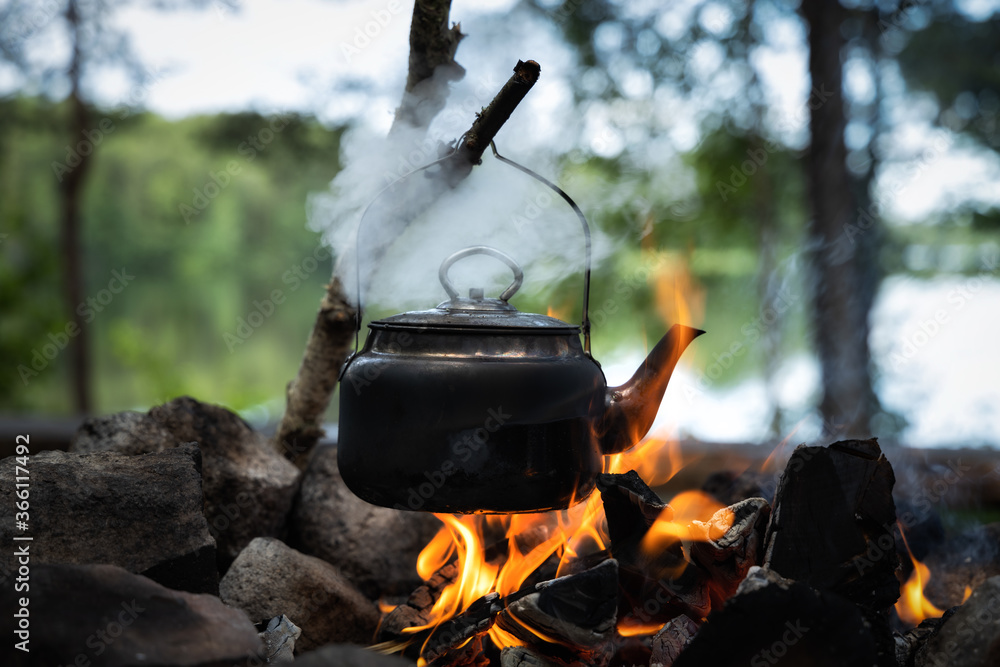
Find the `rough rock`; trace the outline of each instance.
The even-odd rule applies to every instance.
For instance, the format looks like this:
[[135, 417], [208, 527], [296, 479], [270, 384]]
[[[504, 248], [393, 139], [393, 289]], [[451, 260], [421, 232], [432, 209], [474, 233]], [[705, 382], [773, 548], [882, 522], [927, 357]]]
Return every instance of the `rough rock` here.
[[988, 580], [978, 587], [964, 605], [959, 608], [917, 652], [915, 662], [916, 667], [994, 667], [1000, 663], [1000, 575]]
[[[26, 467], [30, 478], [27, 531], [15, 531], [15, 470], [19, 464], [15, 456], [0, 461], [0, 540], [6, 545], [14, 544], [14, 534], [31, 536], [31, 563], [111, 564], [148, 577], [168, 587], [191, 592], [218, 592], [215, 544], [203, 514], [201, 455], [196, 445], [185, 445], [169, 451], [133, 456], [107, 452], [87, 454], [46, 451], [31, 456]], [[14, 571], [13, 547], [0, 556], [1, 575]]]
[[71, 451], [81, 453], [109, 451], [125, 454], [141, 454], [155, 452], [176, 447], [180, 443], [173, 434], [145, 413], [129, 411], [86, 419], [74, 434]]
[[375, 605], [362, 594], [335, 567], [324, 561], [301, 553], [272, 538], [255, 538], [234, 562], [220, 583], [220, 596], [226, 603], [244, 610], [256, 622], [284, 614], [303, 630], [296, 644], [296, 651], [306, 651], [331, 643], [371, 643], [379, 618], [379, 612]]
[[196, 442], [202, 450], [205, 509], [211, 532], [216, 539], [220, 564], [225, 568], [255, 536], [281, 537], [299, 484], [297, 467], [272, 449], [263, 435], [257, 433], [235, 413], [218, 406], [202, 403], [190, 397], [182, 397], [151, 409], [146, 416], [136, 413], [123, 413], [86, 421], [77, 432], [71, 449], [93, 451], [106, 450], [132, 454], [173, 448], [184, 442]]
[[[4, 632], [5, 640], [0, 647], [0, 664], [51, 666], [56, 665], [99, 665], [112, 667], [142, 665], [150, 667], [226, 666], [260, 664], [261, 642], [253, 625], [242, 611], [228, 607], [215, 596], [172, 591], [145, 577], [132, 574], [119, 567], [108, 565], [37, 565], [31, 563], [29, 609], [29, 653], [14, 649], [13, 628]], [[4, 586], [0, 592], [0, 606], [6, 619], [12, 618], [7, 612], [20, 602], [13, 587]], [[5, 630], [11, 621], [4, 621]]]
[[293, 663], [298, 667], [413, 667], [416, 663], [395, 655], [384, 655], [359, 646], [347, 645], [329, 645], [298, 657]]
[[327, 445], [316, 448], [305, 472], [290, 523], [288, 543], [303, 552], [334, 564], [363, 592], [372, 600], [381, 596], [407, 594], [421, 583], [415, 567], [418, 554], [441, 527], [441, 522], [429, 513], [403, 511], [375, 506], [360, 499], [347, 488], [338, 472], [336, 447]]

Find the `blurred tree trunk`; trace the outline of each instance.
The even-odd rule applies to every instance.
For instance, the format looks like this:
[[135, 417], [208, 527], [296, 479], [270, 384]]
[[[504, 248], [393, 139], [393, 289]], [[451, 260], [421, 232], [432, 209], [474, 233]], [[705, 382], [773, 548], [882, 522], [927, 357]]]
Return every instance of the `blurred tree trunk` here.
[[875, 259], [858, 247], [874, 238], [870, 223], [858, 224], [859, 209], [854, 183], [847, 169], [844, 136], [846, 122], [842, 90], [842, 69], [841, 53], [844, 42], [841, 32], [845, 11], [837, 0], [810, 0], [802, 3], [803, 15], [809, 26], [809, 66], [812, 82], [812, 93], [809, 100], [811, 142], [807, 162], [811, 216], [809, 221], [807, 246], [812, 272], [813, 304], [813, 334], [822, 372], [822, 395], [820, 410], [826, 435], [868, 436], [874, 395], [869, 372], [868, 322], [870, 266], [860, 267], [862, 261], [869, 265]]
[[[70, 321], [74, 323], [77, 334], [69, 340], [71, 363], [71, 383], [73, 407], [78, 414], [90, 413], [91, 366], [88, 330], [76, 308], [83, 300], [84, 283], [80, 237], [80, 213], [84, 182], [93, 160], [93, 145], [87, 152], [77, 151], [80, 162], [63, 176], [60, 189], [62, 216], [61, 227], [64, 292]], [[68, 74], [71, 88], [69, 99], [69, 133], [71, 151], [89, 128], [89, 112], [81, 96], [80, 85], [83, 61], [82, 29], [77, 0], [69, 0], [66, 17], [72, 38], [72, 57]]]

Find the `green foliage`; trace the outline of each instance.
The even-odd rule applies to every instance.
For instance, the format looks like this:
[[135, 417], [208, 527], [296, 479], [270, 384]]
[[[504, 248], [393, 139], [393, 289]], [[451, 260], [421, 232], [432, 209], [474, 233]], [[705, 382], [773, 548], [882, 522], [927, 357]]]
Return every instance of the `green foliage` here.
[[[295, 374], [332, 261], [305, 223], [307, 192], [324, 189], [338, 169], [340, 129], [327, 129], [309, 117], [290, 117], [285, 126], [255, 114], [222, 115], [171, 122], [147, 113], [124, 118], [94, 110], [95, 124], [105, 117], [114, 125], [98, 145], [83, 201], [85, 295], [94, 301], [94, 316], [88, 326], [94, 358], [95, 404], [99, 412], [146, 406], [187, 392], [240, 410], [281, 396], [284, 385]], [[16, 371], [19, 364], [30, 366], [32, 353], [64, 328], [69, 316], [60, 291], [57, 181], [50, 164], [65, 159], [69, 143], [54, 130], [63, 108], [38, 100], [16, 99], [1, 103], [0, 217], [5, 238], [0, 246], [0, 302], [4, 311], [0, 347], [8, 363], [0, 397], [3, 410], [68, 411], [67, 373], [68, 352], [63, 351], [25, 385]], [[105, 305], [99, 299], [116, 271], [136, 277]], [[249, 135], [271, 138], [259, 150], [239, 152]], [[263, 311], [259, 326], [239, 329], [240, 320], [257, 322], [257, 311]], [[271, 126], [281, 130], [260, 134]]]

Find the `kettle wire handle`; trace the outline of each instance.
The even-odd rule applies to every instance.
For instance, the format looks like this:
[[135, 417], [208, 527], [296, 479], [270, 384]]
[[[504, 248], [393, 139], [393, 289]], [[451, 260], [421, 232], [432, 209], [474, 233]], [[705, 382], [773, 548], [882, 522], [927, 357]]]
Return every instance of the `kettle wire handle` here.
[[[554, 191], [564, 199], [578, 216], [584, 233], [585, 245], [584, 298], [583, 304], [581, 329], [584, 337], [584, 352], [588, 358], [592, 358], [591, 349], [591, 325], [589, 317], [589, 304], [592, 257], [592, 243], [590, 226], [582, 210], [570, 196], [554, 183], [530, 169], [499, 154], [492, 139], [490, 145], [494, 157], [534, 178]], [[376, 201], [402, 181], [416, 173], [428, 169], [449, 159], [457, 152], [461, 142], [461, 137], [451, 151], [441, 157], [404, 174], [380, 190], [365, 208], [359, 221], [355, 239], [356, 308], [355, 325], [355, 342], [354, 351], [345, 362], [341, 375], [359, 350], [362, 315], [360, 258], [360, 248], [361, 232], [365, 218]]]
[[573, 199], [563, 190], [554, 183], [530, 169], [499, 154], [492, 139], [489, 143], [495, 158], [525, 173], [539, 181], [560, 195], [569, 205], [577, 215], [580, 221], [584, 235], [585, 245], [584, 298], [583, 302], [581, 327], [584, 338], [584, 351], [587, 357], [591, 357], [591, 325], [589, 317], [589, 303], [591, 276], [592, 254], [592, 243], [590, 226], [583, 212]]

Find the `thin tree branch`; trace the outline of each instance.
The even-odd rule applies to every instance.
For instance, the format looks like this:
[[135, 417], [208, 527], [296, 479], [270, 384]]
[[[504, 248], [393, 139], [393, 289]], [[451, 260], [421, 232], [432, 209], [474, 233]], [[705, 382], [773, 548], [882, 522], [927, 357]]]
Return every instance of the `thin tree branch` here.
[[449, 91], [449, 82], [462, 79], [466, 71], [454, 59], [457, 48], [463, 36], [459, 24], [448, 28], [451, 0], [416, 0], [412, 17], [409, 41], [410, 45], [407, 82], [401, 103], [398, 108], [389, 134], [390, 138], [406, 127], [426, 129], [435, 116], [444, 108]]

